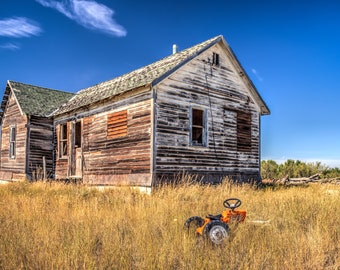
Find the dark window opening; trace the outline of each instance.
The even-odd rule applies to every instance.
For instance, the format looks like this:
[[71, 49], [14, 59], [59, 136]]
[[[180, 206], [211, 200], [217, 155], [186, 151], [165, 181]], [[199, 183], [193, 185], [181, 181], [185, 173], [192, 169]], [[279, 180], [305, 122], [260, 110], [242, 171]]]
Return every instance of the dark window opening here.
[[204, 111], [202, 110], [196, 109], [192, 109], [192, 128], [191, 132], [192, 136], [191, 141], [192, 145], [204, 145], [205, 137], [205, 133], [204, 135], [205, 130]]
[[68, 133], [67, 128], [67, 123], [60, 125], [60, 140], [59, 147], [60, 145], [59, 157], [64, 157], [68, 155], [67, 138], [68, 137], [67, 134]]
[[17, 127], [13, 126], [11, 127], [10, 128], [10, 139], [9, 137], [10, 142], [9, 157], [12, 159], [14, 159], [16, 155], [16, 128]]
[[219, 66], [220, 63], [219, 58], [219, 54], [215, 53], [213, 53], [213, 60], [212, 64], [216, 66]]
[[75, 147], [81, 147], [81, 131], [82, 133], [81, 122], [79, 121], [75, 123]]
[[244, 152], [252, 150], [251, 149], [251, 115], [250, 113], [242, 112], [238, 112], [237, 115], [237, 150], [240, 151]]

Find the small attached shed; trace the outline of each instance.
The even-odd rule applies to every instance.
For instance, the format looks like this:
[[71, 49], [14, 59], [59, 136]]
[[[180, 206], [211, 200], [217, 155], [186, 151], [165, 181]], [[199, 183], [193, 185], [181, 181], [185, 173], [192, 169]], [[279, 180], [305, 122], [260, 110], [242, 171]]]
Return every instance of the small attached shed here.
[[260, 180], [260, 116], [270, 114], [269, 109], [222, 36], [218, 36], [187, 49], [173, 54], [163, 59], [119, 77], [80, 91], [54, 114], [57, 139], [56, 178], [78, 177], [87, 183], [98, 185], [128, 185], [144, 187], [150, 187], [162, 180], [170, 179], [184, 173], [193, 174], [203, 181], [218, 182], [227, 176], [239, 181]]
[[54, 131], [53, 120], [49, 116], [60, 106], [72, 97], [74, 94], [30, 85], [12, 81], [8, 81], [5, 90], [1, 106], [2, 111], [0, 115], [1, 131], [0, 180], [14, 181], [28, 179], [34, 179], [42, 177], [44, 168], [47, 174], [46, 177], [54, 177], [54, 171], [53, 157], [54, 149]]

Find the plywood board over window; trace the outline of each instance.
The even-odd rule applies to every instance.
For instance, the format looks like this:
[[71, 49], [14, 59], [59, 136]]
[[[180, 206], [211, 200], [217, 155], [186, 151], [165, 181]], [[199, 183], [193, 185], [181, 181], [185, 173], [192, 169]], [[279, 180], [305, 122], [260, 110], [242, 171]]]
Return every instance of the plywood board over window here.
[[237, 115], [237, 150], [240, 151], [244, 152], [252, 150], [251, 149], [251, 114], [247, 112], [238, 112]]
[[127, 134], [127, 110], [123, 110], [118, 112], [112, 113], [108, 115], [107, 126], [107, 139], [112, 139], [126, 136]]

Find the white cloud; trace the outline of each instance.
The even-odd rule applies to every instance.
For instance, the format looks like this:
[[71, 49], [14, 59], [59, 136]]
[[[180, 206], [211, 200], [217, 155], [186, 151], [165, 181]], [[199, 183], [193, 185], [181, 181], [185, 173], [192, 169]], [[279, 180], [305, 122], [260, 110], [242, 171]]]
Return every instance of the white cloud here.
[[11, 50], [13, 51], [20, 50], [20, 46], [17, 44], [11, 43], [8, 43], [0, 45], [1, 50], [2, 49]]
[[251, 70], [253, 74], [257, 77], [257, 78], [261, 83], [263, 80], [263, 78], [261, 77], [256, 69], [252, 68]]
[[332, 168], [336, 167], [340, 168], [340, 160], [338, 159], [320, 159], [314, 158], [310, 158], [308, 159], [302, 159], [302, 161], [307, 162], [313, 162], [313, 163], [317, 162], [321, 162], [321, 164], [325, 165]]
[[13, 37], [18, 38], [23, 37], [38, 36], [42, 31], [42, 30], [38, 24], [34, 21], [24, 17], [11, 17], [13, 18], [8, 18], [1, 20], [0, 21], [0, 36]]
[[125, 36], [127, 32], [124, 27], [116, 23], [114, 19], [113, 20], [114, 11], [108, 7], [95, 1], [89, 0], [66, 0], [62, 1], [50, 0], [35, 0], [39, 3], [45, 7], [47, 7], [55, 9], [69, 18], [75, 21], [79, 24], [86, 28], [94, 30], [98, 30], [107, 34], [120, 37]]

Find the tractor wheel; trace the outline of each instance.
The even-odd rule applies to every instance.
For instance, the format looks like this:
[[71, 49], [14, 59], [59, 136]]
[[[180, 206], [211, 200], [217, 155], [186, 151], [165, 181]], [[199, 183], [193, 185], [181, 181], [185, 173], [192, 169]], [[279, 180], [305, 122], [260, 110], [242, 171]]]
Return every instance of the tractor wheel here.
[[218, 220], [213, 220], [207, 224], [204, 229], [203, 232], [204, 237], [211, 240], [211, 242], [217, 245], [218, 245], [222, 244], [224, 240], [230, 236], [229, 233], [229, 229], [228, 225]]
[[200, 227], [204, 224], [204, 219], [198, 216], [193, 216], [186, 220], [186, 222], [184, 224], [184, 228], [188, 230], [188, 232], [196, 232], [196, 229]]

